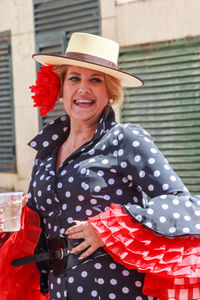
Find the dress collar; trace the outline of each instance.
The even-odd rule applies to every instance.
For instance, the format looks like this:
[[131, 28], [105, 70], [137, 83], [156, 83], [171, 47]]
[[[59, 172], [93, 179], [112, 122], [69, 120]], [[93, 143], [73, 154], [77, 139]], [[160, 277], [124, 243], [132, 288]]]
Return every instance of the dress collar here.
[[[39, 156], [43, 158], [53, 152], [55, 148], [62, 144], [68, 136], [70, 131], [70, 119], [68, 115], [64, 115], [49, 123], [44, 129], [40, 131], [38, 135], [33, 138], [28, 144], [31, 147], [37, 151]], [[100, 120], [94, 135], [92, 139], [92, 142], [99, 139], [106, 132], [112, 127], [116, 124], [115, 119], [114, 110], [110, 107], [106, 107], [103, 112]]]

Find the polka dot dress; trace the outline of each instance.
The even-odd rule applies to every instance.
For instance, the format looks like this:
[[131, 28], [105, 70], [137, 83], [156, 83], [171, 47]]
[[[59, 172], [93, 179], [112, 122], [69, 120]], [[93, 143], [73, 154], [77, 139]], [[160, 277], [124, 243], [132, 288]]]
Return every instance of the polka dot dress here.
[[[30, 142], [30, 146], [38, 151], [32, 174], [32, 179], [30, 184], [28, 205], [40, 213], [46, 239], [51, 239], [57, 237], [73, 225], [74, 220], [86, 220], [90, 217], [109, 209], [111, 203], [125, 205], [126, 209], [140, 222], [154, 230], [169, 235], [177, 235], [189, 232], [196, 233], [200, 228], [199, 218], [200, 204], [200, 199], [195, 197], [192, 202], [188, 192], [181, 181], [174, 172], [156, 146], [147, 132], [137, 125], [127, 124], [116, 124], [112, 109], [108, 116], [103, 115], [92, 140], [75, 151], [71, 156], [67, 158], [55, 174], [55, 168], [59, 146], [65, 141], [69, 133], [69, 118], [64, 116], [50, 123]], [[78, 266], [63, 273], [56, 278], [50, 270], [49, 275], [49, 292], [51, 300], [60, 299], [103, 299], [132, 300], [153, 299], [142, 294], [143, 279], [144, 275], [134, 270], [129, 271], [120, 265], [113, 262], [112, 258], [107, 254], [106, 256], [90, 260]], [[152, 199], [148, 204], [145, 194]]]
[[55, 278], [51, 272], [49, 277], [51, 282], [50, 287], [50, 299], [74, 299], [78, 300], [87, 299], [99, 299], [103, 300], [108, 299], [116, 299], [120, 300], [133, 299], [141, 300], [154, 299], [156, 298], [144, 296], [141, 289], [143, 285], [144, 278], [144, 274], [139, 273], [135, 270], [128, 270], [116, 263], [107, 255], [102, 258], [97, 258], [93, 261], [89, 261], [86, 263], [67, 271], [63, 275], [63, 280], [66, 284], [63, 290], [61, 287], [61, 278]]

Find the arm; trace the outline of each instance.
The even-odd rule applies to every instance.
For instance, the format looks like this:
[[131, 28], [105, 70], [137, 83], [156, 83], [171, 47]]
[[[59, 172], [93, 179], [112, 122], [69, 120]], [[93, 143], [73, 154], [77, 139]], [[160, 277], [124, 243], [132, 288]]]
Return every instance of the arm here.
[[165, 158], [156, 146], [150, 136], [140, 127], [135, 127], [134, 125], [130, 125], [126, 131], [126, 142], [123, 143], [124, 155], [119, 157], [119, 166], [122, 166], [125, 161], [126, 168], [121, 168], [120, 172], [126, 176], [129, 174], [133, 177], [131, 182], [135, 189], [141, 191], [147, 195], [150, 200], [143, 207], [135, 204], [126, 205], [127, 212], [134, 218], [144, 225], [158, 233], [169, 236], [177, 236], [187, 234], [200, 234], [200, 226], [199, 222], [200, 210], [200, 202], [198, 196], [191, 196], [189, 192], [180, 179], [170, 166]]
[[35, 175], [37, 171], [37, 168], [39, 164], [39, 160], [37, 156], [35, 157], [37, 158], [35, 158], [33, 167], [30, 181], [28, 192], [28, 199], [27, 206], [33, 210], [36, 211], [38, 211], [37, 205], [34, 199], [34, 190], [33, 192], [34, 181]]
[[[133, 195], [135, 190], [146, 193], [151, 200], [147, 203], [143, 207], [135, 204], [125, 205], [127, 214], [131, 214], [134, 219], [158, 233], [169, 236], [173, 236], [182, 235], [188, 233], [199, 234], [198, 211], [200, 200], [190, 195], [186, 188], [180, 179], [172, 169], [162, 154], [153, 142], [150, 136], [141, 127], [131, 124], [125, 128], [122, 128], [121, 136], [124, 135], [118, 149], [123, 149], [123, 155], [118, 156], [118, 172], [123, 177], [128, 177], [133, 190]], [[67, 231], [67, 234], [74, 233], [73, 238], [81, 238], [83, 233], [86, 241], [88, 238], [88, 243], [84, 242], [84, 247], [89, 246], [89, 238], [92, 236], [90, 231], [87, 238], [86, 230], [87, 224], [79, 222], [75, 227]], [[94, 248], [94, 243], [90, 242], [90, 250]], [[79, 251], [84, 249], [80, 246], [74, 250]], [[79, 225], [81, 225], [79, 233]], [[85, 229], [82, 228], [86, 224]], [[87, 250], [86, 254], [90, 253]]]
[[[123, 208], [118, 205], [112, 205], [110, 211], [101, 213], [91, 218], [86, 222], [77, 224], [74, 228], [70, 228], [67, 232], [73, 238], [86, 238], [93, 235], [90, 225], [95, 230], [101, 242], [94, 236], [95, 244], [93, 248], [104, 244], [104, 248], [117, 262], [122, 264], [129, 268], [134, 268], [147, 274], [144, 289], [145, 294], [167, 299], [169, 294], [174, 295], [184, 290], [194, 298], [184, 298], [187, 299], [199, 299], [200, 291], [198, 287], [195, 293], [195, 287], [199, 286], [200, 280], [200, 254], [199, 249], [200, 243], [200, 239], [189, 234], [200, 234], [200, 228], [198, 215], [200, 210], [200, 198], [197, 196], [191, 196], [180, 179], [171, 168], [148, 134], [144, 133], [140, 127], [137, 128], [130, 128], [127, 134], [127, 139], [123, 145], [124, 155], [119, 157], [120, 173], [132, 179], [131, 184], [135, 188], [146, 193], [151, 200], [142, 207], [135, 204], [128, 205]], [[76, 252], [84, 250], [81, 244], [73, 250]], [[88, 239], [88, 246], [92, 245], [92, 241]], [[165, 279], [161, 286], [161, 278]], [[178, 296], [173, 299], [182, 299]]]

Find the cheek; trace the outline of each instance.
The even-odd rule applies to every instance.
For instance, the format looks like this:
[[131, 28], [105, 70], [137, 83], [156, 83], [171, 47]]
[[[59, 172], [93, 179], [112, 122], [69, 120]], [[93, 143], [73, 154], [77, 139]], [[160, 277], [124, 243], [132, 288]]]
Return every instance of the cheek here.
[[69, 88], [68, 85], [64, 84], [63, 89], [63, 96], [67, 96], [69, 92]]
[[105, 87], [101, 89], [100, 88], [98, 95], [99, 93], [99, 98], [103, 100], [104, 103], [107, 103], [110, 98], [106, 87]]
[[67, 102], [69, 102], [73, 94], [73, 91], [71, 87], [70, 89], [68, 85], [65, 85], [63, 88], [63, 100]]

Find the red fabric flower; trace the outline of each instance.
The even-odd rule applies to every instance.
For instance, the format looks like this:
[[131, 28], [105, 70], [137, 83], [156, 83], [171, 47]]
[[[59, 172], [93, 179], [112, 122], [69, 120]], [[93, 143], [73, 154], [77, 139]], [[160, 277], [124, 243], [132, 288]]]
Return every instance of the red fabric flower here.
[[56, 101], [59, 101], [58, 96], [60, 89], [60, 81], [59, 77], [55, 74], [53, 70], [53, 66], [43, 66], [39, 72], [37, 74], [38, 78], [37, 76], [36, 84], [29, 87], [30, 88], [32, 93], [36, 93], [31, 97], [34, 101], [34, 107], [40, 107], [40, 115], [43, 116], [47, 116], [47, 113], [55, 107]]

